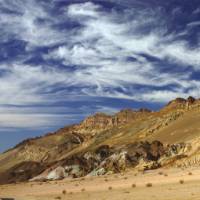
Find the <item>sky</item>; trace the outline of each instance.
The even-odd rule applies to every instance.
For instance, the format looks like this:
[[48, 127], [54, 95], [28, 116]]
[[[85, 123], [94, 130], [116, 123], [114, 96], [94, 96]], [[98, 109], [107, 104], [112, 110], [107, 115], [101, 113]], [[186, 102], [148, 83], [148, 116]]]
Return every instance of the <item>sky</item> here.
[[66, 125], [79, 122], [89, 115], [97, 112], [114, 113], [123, 108], [130, 108], [137, 109], [141, 107], [145, 107], [156, 110], [174, 98], [192, 96], [200, 98], [200, 0], [95, 0], [91, 1], [73, 0], [0, 0], [0, 152], [4, 151], [26, 138], [33, 137], [55, 130]]

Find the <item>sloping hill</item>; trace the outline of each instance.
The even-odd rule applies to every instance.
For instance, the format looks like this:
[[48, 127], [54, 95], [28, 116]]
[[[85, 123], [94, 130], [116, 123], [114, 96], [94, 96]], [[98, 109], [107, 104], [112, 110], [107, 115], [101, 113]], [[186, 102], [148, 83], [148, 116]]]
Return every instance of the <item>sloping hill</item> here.
[[[200, 101], [190, 97], [187, 100], [179, 98], [172, 101], [158, 112], [153, 112], [147, 109], [142, 109], [135, 111], [128, 109], [123, 110], [113, 115], [107, 115], [103, 113], [98, 113], [85, 119], [79, 124], [62, 128], [54, 133], [50, 133], [42, 137], [26, 140], [19, 144], [15, 147], [0, 155], [0, 183], [29, 180], [41, 174], [38, 179], [49, 177], [59, 178], [73, 175], [76, 176], [83, 176], [87, 174], [103, 174], [109, 172], [116, 172], [122, 170], [126, 170], [127, 167], [146, 169], [160, 167], [165, 164], [178, 161], [180, 163], [180, 159], [187, 159], [183, 156], [193, 156], [199, 152], [197, 141], [200, 135]], [[187, 143], [195, 144], [193, 150], [188, 148]], [[186, 145], [178, 145], [178, 143], [183, 143]], [[180, 153], [182, 156], [177, 157]]]

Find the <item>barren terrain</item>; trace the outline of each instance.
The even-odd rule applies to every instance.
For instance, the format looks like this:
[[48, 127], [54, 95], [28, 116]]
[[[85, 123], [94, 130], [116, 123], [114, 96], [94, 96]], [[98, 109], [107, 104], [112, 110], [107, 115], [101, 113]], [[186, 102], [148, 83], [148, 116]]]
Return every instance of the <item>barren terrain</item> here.
[[49, 200], [53, 199], [74, 200], [112, 200], [127, 200], [131, 199], [138, 200], [175, 200], [199, 200], [200, 196], [200, 169], [196, 168], [192, 168], [188, 169], [161, 169], [152, 171], [148, 171], [144, 173], [140, 172], [129, 172], [122, 174], [116, 174], [97, 177], [88, 177], [76, 179], [65, 179], [61, 181], [55, 181], [42, 183], [36, 182], [22, 183], [18, 184], [4, 185], [0, 186], [0, 197], [11, 197], [17, 200]]

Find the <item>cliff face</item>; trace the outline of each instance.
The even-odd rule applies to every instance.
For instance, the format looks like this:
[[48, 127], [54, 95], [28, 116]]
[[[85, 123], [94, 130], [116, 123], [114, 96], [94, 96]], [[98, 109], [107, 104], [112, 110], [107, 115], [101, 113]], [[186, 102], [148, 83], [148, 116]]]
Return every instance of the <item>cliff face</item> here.
[[146, 117], [151, 111], [147, 109], [141, 109], [137, 111], [135, 111], [131, 109], [125, 109], [113, 115], [109, 115], [102, 113], [96, 113], [96, 114], [85, 119], [79, 126], [80, 129], [85, 129], [92, 130], [96, 129], [99, 130], [103, 130], [127, 124], [143, 117]]
[[113, 125], [112, 116], [104, 114], [105, 113], [98, 113], [92, 116], [90, 116], [87, 118], [80, 124], [80, 128], [89, 129], [104, 129], [110, 127], [114, 126]]
[[182, 164], [190, 167], [194, 159], [199, 158], [200, 152], [200, 147], [198, 142], [200, 137], [200, 125], [199, 121], [200, 111], [200, 100], [190, 97], [187, 99], [178, 98], [168, 103], [164, 108], [157, 112], [153, 112], [147, 109], [133, 110], [129, 109], [125, 109], [113, 115], [109, 115], [102, 113], [97, 113], [85, 119], [79, 124], [65, 127], [53, 133], [50, 133], [42, 137], [27, 140], [19, 144], [14, 148], [0, 155], [0, 183], [8, 183], [17, 181], [53, 179], [58, 179], [70, 176], [77, 177], [88, 175], [100, 175], [113, 172], [116, 173], [130, 168], [143, 170], [152, 169], [168, 165], [171, 166], [177, 166]]
[[200, 104], [200, 100], [190, 96], [191, 97], [186, 98], [188, 99], [180, 98], [176, 98], [176, 99], [169, 102], [166, 106], [167, 107], [164, 107], [165, 110], [174, 109], [189, 109], [194, 106], [196, 105], [196, 106]]

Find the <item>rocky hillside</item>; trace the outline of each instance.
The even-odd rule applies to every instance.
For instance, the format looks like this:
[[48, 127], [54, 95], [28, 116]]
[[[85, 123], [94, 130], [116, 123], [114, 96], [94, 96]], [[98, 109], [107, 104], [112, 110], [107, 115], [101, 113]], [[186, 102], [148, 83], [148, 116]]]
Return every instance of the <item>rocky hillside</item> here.
[[109, 115], [102, 113], [98, 113], [85, 119], [79, 124], [65, 127], [59, 130], [54, 133], [50, 133], [42, 137], [26, 140], [19, 144], [15, 147], [0, 155], [0, 183], [7, 183], [38, 180], [38, 181], [62, 179], [61, 178], [103, 175], [110, 173], [117, 173], [128, 170], [145, 170], [171, 166], [178, 167], [188, 167], [200, 164], [200, 145], [199, 141], [200, 135], [200, 100], [190, 97], [187, 99], [178, 98], [170, 102], [160, 111], [154, 112], [147, 109], [134, 110], [128, 109], [123, 110], [113, 115]]

